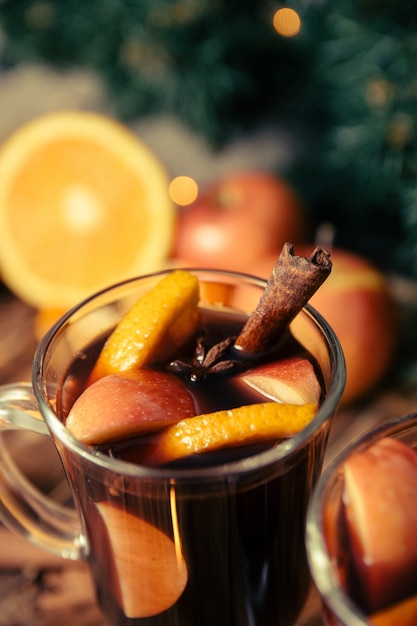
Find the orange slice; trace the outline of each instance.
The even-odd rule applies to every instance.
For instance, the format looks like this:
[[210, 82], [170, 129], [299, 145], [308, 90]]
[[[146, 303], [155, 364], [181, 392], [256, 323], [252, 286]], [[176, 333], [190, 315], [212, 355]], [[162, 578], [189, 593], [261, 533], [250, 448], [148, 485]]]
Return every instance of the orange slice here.
[[98, 358], [90, 378], [90, 382], [109, 374], [135, 369], [153, 362], [163, 350], [165, 354], [188, 339], [194, 332], [198, 322], [199, 282], [197, 277], [184, 270], [176, 270], [168, 274], [147, 293], [138, 300], [121, 320], [107, 340]]
[[100, 502], [97, 506], [108, 533], [113, 567], [111, 569], [113, 591], [121, 608], [127, 617], [133, 619], [147, 617], [161, 613], [169, 608], [177, 601], [184, 591], [188, 577], [187, 568], [181, 549], [180, 540], [176, 531], [175, 502], [172, 495], [173, 521], [173, 540], [154, 526], [129, 512], [109, 502]]
[[250, 405], [246, 405], [229, 410], [223, 410], [208, 414], [203, 414], [184, 419], [161, 432], [151, 453], [146, 459], [146, 463], [150, 465], [158, 465], [189, 456], [194, 454], [259, 442], [273, 440], [294, 435], [305, 427], [313, 418], [317, 410], [317, 404], [294, 405], [269, 402]]
[[72, 111], [53, 113], [36, 119], [18, 129], [0, 148], [0, 265], [2, 278], [17, 295], [37, 308], [66, 309], [103, 287], [126, 278], [160, 269], [169, 255], [175, 219], [175, 208], [168, 195], [169, 179], [164, 168], [153, 152], [136, 136], [122, 125], [107, 117], [93, 113]]

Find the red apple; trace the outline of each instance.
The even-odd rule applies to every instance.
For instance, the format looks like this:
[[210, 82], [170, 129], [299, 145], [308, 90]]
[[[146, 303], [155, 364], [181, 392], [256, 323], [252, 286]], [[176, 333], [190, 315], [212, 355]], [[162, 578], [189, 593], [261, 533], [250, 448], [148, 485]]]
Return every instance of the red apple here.
[[278, 256], [285, 241], [298, 242], [305, 241], [307, 219], [301, 202], [294, 190], [286, 181], [268, 172], [250, 170], [232, 173], [214, 183], [204, 191], [194, 203], [180, 212], [174, 244], [173, 257], [188, 265], [234, 270], [242, 270], [249, 264], [269, 253], [274, 253]]
[[283, 403], [300, 405], [312, 403], [318, 404], [320, 398], [321, 390], [318, 380], [311, 362], [304, 358], [298, 357], [292, 357], [253, 368], [240, 375], [241, 380], [252, 388], [273, 400]]
[[66, 420], [66, 426], [78, 440], [88, 445], [97, 445], [122, 439], [132, 435], [137, 435], [156, 431], [183, 418], [195, 415], [196, 411], [192, 396], [175, 376], [164, 372], [144, 368], [138, 370], [109, 375], [97, 380], [82, 393], [75, 402]]
[[344, 502], [348, 530], [351, 541], [351, 551], [355, 570], [367, 610], [374, 612], [399, 601], [408, 596], [417, 592], [417, 454], [411, 447], [397, 440], [385, 438], [378, 441], [365, 451], [354, 454], [344, 464]]
[[[344, 404], [356, 400], [374, 387], [387, 371], [395, 350], [397, 337], [397, 324], [395, 303], [389, 291], [387, 280], [381, 272], [366, 260], [351, 252], [335, 249], [330, 251], [333, 266], [331, 274], [309, 302], [319, 311], [332, 327], [340, 340], [345, 355], [347, 370], [347, 378], [345, 391], [342, 400]], [[247, 268], [247, 271], [265, 278], [269, 276], [276, 261], [276, 257], [270, 256]], [[296, 247], [295, 251], [298, 256], [310, 256], [314, 248], [313, 244], [311, 247]]]

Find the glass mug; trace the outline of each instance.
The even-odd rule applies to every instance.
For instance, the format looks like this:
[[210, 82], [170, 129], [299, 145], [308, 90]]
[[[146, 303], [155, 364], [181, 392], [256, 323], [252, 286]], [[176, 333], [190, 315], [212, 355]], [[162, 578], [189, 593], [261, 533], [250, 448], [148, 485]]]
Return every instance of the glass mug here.
[[[299, 434], [257, 455], [213, 467], [180, 469], [152, 468], [128, 463], [81, 444], [73, 438], [57, 415], [57, 399], [62, 382], [75, 358], [85, 356], [97, 340], [106, 336], [134, 302], [164, 276], [163, 272], [127, 281], [100, 292], [65, 314], [43, 338], [34, 357], [33, 384], [6, 385], [0, 391], [1, 430], [25, 429], [50, 435], [60, 456], [74, 501], [74, 509], [54, 503], [26, 481], [8, 455], [4, 445], [0, 445], [0, 514], [7, 525], [32, 541], [67, 558], [85, 560], [90, 566], [101, 610], [113, 626], [287, 626], [294, 624], [308, 593], [310, 581], [304, 543], [305, 521], [309, 496], [321, 470], [330, 425], [345, 385], [345, 365], [339, 342], [328, 324], [307, 305], [292, 323], [293, 334], [317, 360], [322, 372], [325, 398], [314, 420]], [[192, 270], [199, 278], [202, 290], [216, 302], [221, 298], [227, 307], [254, 309], [267, 283], [253, 277], [227, 272]]]
[[371, 622], [367, 618], [365, 614], [348, 595], [342, 586], [337, 571], [338, 554], [337, 547], [337, 530], [340, 524], [332, 524], [342, 489], [341, 466], [351, 454], [367, 448], [374, 442], [384, 437], [392, 437], [417, 448], [417, 414], [411, 414], [391, 420], [372, 429], [361, 436], [341, 451], [324, 470], [314, 491], [308, 512], [306, 540], [309, 563], [314, 582], [322, 600], [324, 622], [329, 626], [370, 626]]

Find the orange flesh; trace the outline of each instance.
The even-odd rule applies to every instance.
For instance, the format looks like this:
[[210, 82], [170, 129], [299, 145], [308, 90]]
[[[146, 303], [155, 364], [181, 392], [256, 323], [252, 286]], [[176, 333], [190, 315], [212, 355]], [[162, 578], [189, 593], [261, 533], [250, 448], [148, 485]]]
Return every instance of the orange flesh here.
[[[59, 139], [47, 144], [19, 170], [10, 186], [9, 194], [10, 210], [8, 215], [13, 233], [22, 255], [28, 265], [36, 267], [39, 274], [49, 281], [58, 283], [63, 280], [70, 286], [94, 287], [103, 275], [103, 266], [108, 267], [109, 282], [128, 266], [132, 265], [147, 233], [147, 213], [138, 209], [146, 200], [146, 192], [137, 175], [101, 144], [97, 144], [84, 138], [78, 139]], [[89, 251], [94, 245], [94, 254], [87, 271], [77, 263], [77, 259], [89, 259]], [[75, 231], [76, 236], [68, 237], [68, 228]], [[117, 238], [112, 223], [117, 223]], [[38, 243], [33, 245], [34, 238]]]

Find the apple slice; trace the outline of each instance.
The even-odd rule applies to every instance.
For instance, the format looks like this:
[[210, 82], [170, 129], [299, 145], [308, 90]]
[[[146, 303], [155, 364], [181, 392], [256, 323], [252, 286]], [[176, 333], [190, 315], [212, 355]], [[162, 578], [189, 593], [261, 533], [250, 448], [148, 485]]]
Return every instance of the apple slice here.
[[364, 451], [351, 456], [344, 465], [344, 497], [347, 526], [351, 542], [353, 565], [362, 593], [366, 611], [376, 612], [417, 592], [417, 454], [412, 448], [398, 440], [383, 438]]
[[142, 368], [138, 370], [105, 376], [86, 388], [75, 402], [66, 420], [67, 429], [80, 441], [88, 445], [98, 445], [115, 441], [134, 435], [139, 435], [156, 431], [183, 418], [194, 416], [197, 412], [191, 395], [180, 381], [174, 376], [165, 372]]
[[256, 367], [243, 373], [240, 378], [244, 383], [265, 396], [277, 402], [288, 404], [296, 404], [300, 405], [313, 403], [318, 404], [321, 393], [320, 385], [311, 362], [305, 358], [297, 357], [289, 357], [289, 358]]
[[187, 568], [182, 552], [179, 538], [175, 532], [172, 539], [160, 530], [144, 520], [110, 502], [101, 502], [96, 505], [108, 532], [112, 563], [114, 594], [122, 610], [128, 618], [135, 619], [156, 615], [170, 608], [181, 596], [186, 586], [188, 577]]

